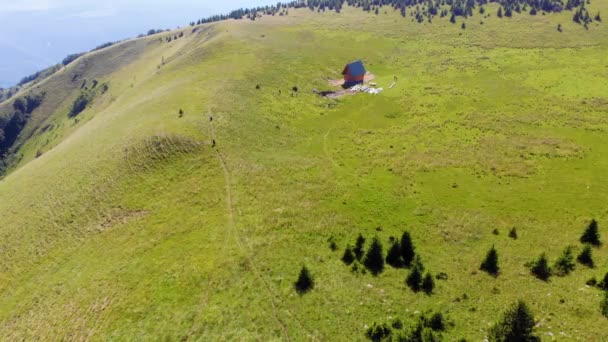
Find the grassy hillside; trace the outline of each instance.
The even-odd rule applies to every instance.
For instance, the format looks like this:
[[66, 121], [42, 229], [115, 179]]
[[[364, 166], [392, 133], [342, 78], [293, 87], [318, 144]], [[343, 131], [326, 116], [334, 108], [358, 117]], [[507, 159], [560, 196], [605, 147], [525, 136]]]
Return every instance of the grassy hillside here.
[[[583, 249], [578, 239], [592, 217], [597, 219], [605, 242], [607, 222], [608, 122], [608, 30], [594, 21], [587, 30], [571, 21], [571, 13], [503, 18], [473, 16], [466, 20], [466, 30], [446, 20], [419, 24], [386, 7], [377, 16], [346, 7], [341, 14], [291, 10], [288, 16], [265, 17], [255, 21], [227, 21], [185, 29], [183, 37], [167, 43], [168, 32], [125, 42], [83, 57], [36, 86], [48, 93], [21, 137], [23, 159], [0, 184], [0, 336], [7, 340], [162, 340], [364, 340], [367, 325], [400, 319], [409, 327], [423, 312], [442, 312], [453, 324], [444, 334], [447, 340], [482, 340], [502, 310], [519, 298], [528, 302], [538, 322], [537, 332], [543, 339], [597, 341], [608, 338], [608, 326], [599, 309], [602, 292], [584, 283], [608, 272], [607, 247], [594, 249], [595, 270], [579, 265], [571, 275], [544, 282], [534, 278], [524, 264], [545, 252], [552, 263], [568, 244]], [[405, 286], [406, 270], [388, 267], [379, 275], [354, 273], [340, 261], [344, 248], [363, 233], [368, 242], [377, 235], [387, 251], [389, 238], [399, 236], [407, 229], [426, 268], [434, 274], [446, 273], [431, 296], [413, 292]], [[320, 97], [311, 91], [332, 89], [326, 80], [340, 78], [344, 63], [361, 57], [384, 91], [380, 95], [359, 94], [334, 100]], [[83, 112], [69, 118], [70, 108], [82, 90], [82, 79], [109, 85]], [[317, 284], [311, 292], [299, 296], [292, 287], [303, 264], [309, 268]], [[490, 246], [497, 248], [501, 272], [496, 278], [477, 270]], [[608, 13], [606, 1], [589, 4], [590, 12]], [[515, 226], [519, 239], [515, 241], [506, 235]], [[330, 239], [336, 242], [338, 251], [329, 249]], [[485, 8], [495, 14], [493, 3]], [[396, 75], [396, 87], [388, 89]]]

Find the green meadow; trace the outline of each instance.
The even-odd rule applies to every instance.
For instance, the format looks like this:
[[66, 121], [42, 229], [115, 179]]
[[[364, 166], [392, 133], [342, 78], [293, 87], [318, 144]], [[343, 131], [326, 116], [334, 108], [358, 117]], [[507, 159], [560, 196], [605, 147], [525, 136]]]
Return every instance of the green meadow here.
[[[202, 25], [131, 40], [88, 54], [28, 91], [48, 93], [20, 138], [22, 158], [0, 182], [0, 335], [2, 340], [317, 340], [342, 341], [365, 340], [367, 326], [401, 319], [408, 328], [424, 313], [441, 312], [451, 324], [442, 336], [447, 340], [482, 341], [505, 308], [520, 298], [528, 304], [537, 321], [536, 333], [544, 340], [602, 341], [608, 339], [608, 324], [600, 310], [601, 290], [585, 285], [592, 276], [601, 279], [608, 270], [607, 247], [593, 248], [594, 269], [579, 264], [570, 275], [541, 282], [523, 265], [545, 252], [551, 264], [569, 244], [577, 254], [583, 249], [579, 239], [591, 219], [597, 219], [604, 243], [608, 243], [608, 31], [604, 23], [592, 22], [587, 30], [572, 21], [572, 12], [531, 16], [526, 13], [497, 19], [497, 5], [485, 6], [491, 17], [476, 15], [452, 25], [447, 18], [419, 24], [385, 6], [377, 16], [347, 7], [340, 13], [290, 9], [289, 15]], [[390, 237], [399, 237], [408, 230], [425, 267], [434, 275], [444, 272], [448, 280], [437, 279], [434, 294], [414, 293], [404, 284], [408, 271], [387, 266], [381, 274], [354, 272], [340, 260], [345, 247], [362, 234], [369, 241], [377, 236], [387, 252]], [[327, 80], [340, 78], [345, 63], [361, 58], [383, 92], [374, 95], [364, 93], [333, 99], [321, 97], [312, 90], [334, 90]], [[75, 119], [67, 116], [83, 81], [108, 84]], [[491, 246], [498, 250], [500, 273], [495, 278], [478, 269]], [[303, 265], [309, 268], [316, 286], [306, 294], [297, 294], [293, 286]], [[608, 14], [608, 2], [597, 0], [588, 5], [589, 11]], [[184, 31], [183, 37], [168, 43], [165, 37]], [[517, 229], [518, 240], [507, 237], [512, 227]]]

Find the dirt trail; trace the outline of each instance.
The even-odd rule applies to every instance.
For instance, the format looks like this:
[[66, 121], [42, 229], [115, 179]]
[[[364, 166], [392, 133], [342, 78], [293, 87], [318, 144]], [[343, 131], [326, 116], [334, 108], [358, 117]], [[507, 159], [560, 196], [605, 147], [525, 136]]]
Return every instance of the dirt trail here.
[[[234, 234], [238, 247], [243, 250], [245, 249], [243, 245], [247, 244], [248, 250], [252, 249], [248, 242], [239, 232], [238, 228], [236, 228], [234, 217], [234, 208], [232, 199], [231, 182], [230, 174], [224, 154], [215, 146], [215, 151], [222, 168], [225, 180], [227, 214], [228, 212], [227, 236]], [[283, 332], [287, 341], [291, 341], [286, 325], [284, 323], [279, 317], [277, 313], [276, 297], [265, 280], [261, 275], [259, 269], [248, 252], [247, 255], [247, 261], [256, 277], [262, 284], [270, 300], [273, 311], [273, 317]], [[217, 141], [213, 121], [210, 120], [209, 128], [211, 137], [215, 143]]]

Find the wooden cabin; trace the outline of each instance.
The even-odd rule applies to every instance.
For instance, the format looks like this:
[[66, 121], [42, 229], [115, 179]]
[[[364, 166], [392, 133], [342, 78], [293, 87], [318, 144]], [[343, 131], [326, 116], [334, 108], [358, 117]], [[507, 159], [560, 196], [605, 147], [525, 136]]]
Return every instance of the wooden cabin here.
[[344, 83], [343, 87], [351, 87], [357, 84], [361, 84], [364, 82], [364, 78], [366, 71], [361, 60], [358, 60], [353, 62], [346, 65], [342, 73], [344, 77]]

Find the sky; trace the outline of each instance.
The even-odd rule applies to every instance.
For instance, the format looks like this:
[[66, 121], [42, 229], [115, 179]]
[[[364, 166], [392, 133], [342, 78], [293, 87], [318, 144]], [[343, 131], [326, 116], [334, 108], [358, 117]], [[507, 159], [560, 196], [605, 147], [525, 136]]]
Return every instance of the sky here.
[[134, 37], [151, 29], [164, 29], [187, 25], [192, 21], [215, 14], [225, 13], [237, 8], [258, 6], [277, 2], [265, 0], [88, 0], [0, 0], [0, 87], [8, 87], [15, 84], [24, 77], [59, 62], [68, 54], [86, 51], [104, 43]]

